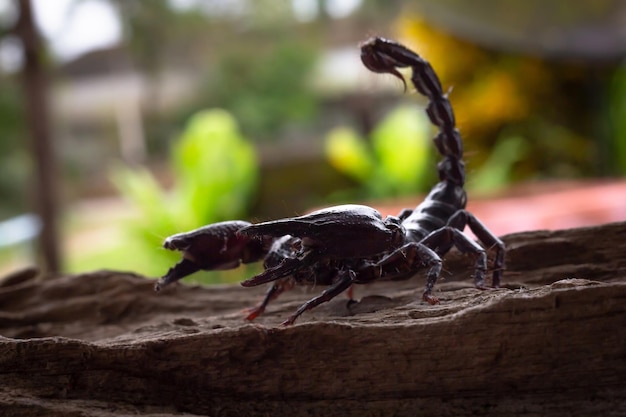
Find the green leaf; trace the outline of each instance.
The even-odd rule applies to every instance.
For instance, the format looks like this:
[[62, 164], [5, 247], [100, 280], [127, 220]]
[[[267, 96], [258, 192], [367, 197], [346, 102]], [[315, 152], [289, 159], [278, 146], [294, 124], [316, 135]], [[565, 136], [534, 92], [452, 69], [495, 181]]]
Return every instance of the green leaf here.
[[513, 166], [516, 162], [523, 159], [527, 152], [527, 147], [525, 139], [520, 136], [509, 136], [501, 139], [497, 142], [486, 162], [482, 165], [480, 169], [473, 173], [468, 188], [476, 192], [488, 192], [497, 190], [511, 182], [511, 174]]
[[414, 193], [420, 188], [427, 177], [427, 170], [430, 166], [429, 162], [432, 151], [432, 144], [430, 138], [432, 130], [427, 118], [421, 109], [413, 106], [402, 106], [393, 110], [376, 128], [372, 134], [372, 146], [379, 163], [375, 178], [376, 182], [389, 190], [383, 192], [388, 195], [398, 195]]
[[364, 140], [359, 137], [354, 130], [346, 127], [342, 127], [331, 130], [327, 135], [325, 142], [325, 153], [327, 158], [332, 166], [339, 171], [361, 182], [365, 182], [369, 180], [374, 169], [374, 163], [370, 152], [366, 145]]

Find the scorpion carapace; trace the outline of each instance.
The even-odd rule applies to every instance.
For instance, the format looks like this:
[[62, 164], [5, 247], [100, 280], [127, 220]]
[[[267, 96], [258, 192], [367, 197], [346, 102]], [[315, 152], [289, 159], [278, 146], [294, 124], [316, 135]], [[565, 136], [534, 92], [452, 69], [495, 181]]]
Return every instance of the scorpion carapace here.
[[[301, 216], [254, 224], [240, 221], [221, 222], [167, 238], [164, 248], [183, 251], [183, 259], [158, 281], [155, 288], [159, 289], [201, 269], [225, 269], [264, 258], [264, 271], [242, 283], [243, 287], [273, 282], [262, 302], [249, 310], [246, 318], [251, 321], [264, 311], [268, 303], [295, 285], [325, 285], [327, 289], [303, 305], [284, 321], [284, 325], [292, 324], [303, 312], [331, 299], [352, 286], [381, 279], [407, 279], [426, 268], [426, 285], [421, 299], [433, 305], [440, 301], [431, 293], [442, 268], [442, 258], [453, 246], [474, 259], [475, 286], [484, 290], [487, 267], [486, 249], [494, 250], [492, 287], [498, 287], [504, 267], [505, 245], [474, 216], [465, 210], [467, 198], [464, 188], [465, 174], [461, 136], [456, 126], [453, 109], [432, 66], [417, 54], [397, 42], [376, 37], [361, 44], [361, 58], [364, 65], [373, 72], [391, 74], [406, 83], [398, 68], [411, 68], [411, 82], [417, 91], [429, 99], [426, 111], [431, 122], [440, 129], [433, 141], [442, 158], [438, 165], [439, 180], [423, 202], [413, 210], [405, 209], [396, 217], [383, 218], [377, 210], [363, 205], [341, 205], [320, 210]], [[477, 243], [461, 232], [467, 225], [482, 244]]]

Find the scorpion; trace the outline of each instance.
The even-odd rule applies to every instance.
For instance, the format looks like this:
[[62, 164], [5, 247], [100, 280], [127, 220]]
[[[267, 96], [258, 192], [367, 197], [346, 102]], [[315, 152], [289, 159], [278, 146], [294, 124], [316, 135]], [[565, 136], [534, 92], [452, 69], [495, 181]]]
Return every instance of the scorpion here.
[[[429, 62], [399, 43], [376, 36], [361, 44], [361, 59], [365, 67], [374, 73], [389, 74], [400, 79], [407, 91], [406, 79], [397, 69], [410, 68], [412, 85], [429, 100], [426, 110], [429, 119], [439, 130], [433, 141], [442, 159], [437, 165], [439, 181], [415, 209], [404, 209], [396, 216], [383, 217], [376, 209], [364, 205], [348, 204], [321, 209], [304, 215], [254, 224], [239, 220], [220, 222], [168, 237], [163, 248], [182, 252], [182, 259], [154, 284], [156, 291], [199, 270], [215, 270], [235, 268], [241, 264], [264, 260], [262, 272], [242, 282], [244, 288], [272, 282], [262, 302], [247, 310], [246, 319], [253, 320], [265, 311], [268, 304], [282, 293], [297, 285], [320, 285], [328, 287], [319, 295], [306, 302], [283, 322], [285, 326], [293, 324], [302, 313], [330, 300], [346, 290], [352, 298], [352, 284], [365, 284], [381, 279], [406, 280], [426, 268], [426, 283], [421, 300], [433, 305], [440, 301], [432, 292], [442, 269], [442, 257], [454, 247], [474, 259], [474, 281], [477, 288], [486, 290], [487, 250], [495, 251], [491, 287], [499, 287], [504, 264], [505, 246], [480, 220], [466, 210], [465, 169], [461, 136], [456, 124], [453, 109], [437, 75]], [[480, 244], [462, 233], [466, 226], [474, 233]]]

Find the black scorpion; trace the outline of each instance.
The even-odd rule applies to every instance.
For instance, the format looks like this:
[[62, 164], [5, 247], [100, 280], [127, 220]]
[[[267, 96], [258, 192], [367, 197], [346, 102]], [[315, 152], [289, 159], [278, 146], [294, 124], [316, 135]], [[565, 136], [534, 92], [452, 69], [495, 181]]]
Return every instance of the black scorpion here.
[[[361, 44], [361, 58], [364, 65], [372, 72], [392, 75], [407, 83], [397, 68], [411, 68], [411, 81], [417, 91], [429, 99], [426, 111], [431, 122], [440, 129], [433, 142], [443, 158], [438, 164], [439, 180], [423, 202], [413, 210], [405, 209], [396, 217], [383, 218], [377, 210], [363, 205], [342, 205], [319, 210], [302, 216], [254, 224], [242, 221], [230, 221], [212, 224], [190, 232], [172, 235], [163, 243], [166, 249], [181, 251], [184, 258], [154, 285], [157, 291], [163, 287], [199, 270], [214, 270], [235, 268], [240, 264], [264, 260], [264, 271], [240, 284], [247, 287], [273, 282], [262, 302], [248, 311], [247, 319], [252, 320], [264, 311], [269, 302], [296, 285], [320, 285], [329, 286], [320, 295], [305, 303], [282, 324], [291, 325], [303, 312], [331, 299], [355, 284], [362, 284], [381, 279], [408, 279], [426, 267], [426, 285], [421, 299], [433, 305], [440, 301], [431, 293], [442, 268], [442, 257], [454, 246], [462, 253], [474, 257], [474, 279], [477, 288], [484, 289], [487, 266], [486, 248], [494, 250], [492, 287], [498, 287], [504, 267], [504, 243], [490, 232], [475, 216], [465, 210], [467, 198], [464, 188], [465, 168], [462, 160], [463, 146], [451, 104], [432, 66], [425, 60], [399, 43], [378, 37]], [[478, 244], [461, 232], [467, 225], [482, 244]]]

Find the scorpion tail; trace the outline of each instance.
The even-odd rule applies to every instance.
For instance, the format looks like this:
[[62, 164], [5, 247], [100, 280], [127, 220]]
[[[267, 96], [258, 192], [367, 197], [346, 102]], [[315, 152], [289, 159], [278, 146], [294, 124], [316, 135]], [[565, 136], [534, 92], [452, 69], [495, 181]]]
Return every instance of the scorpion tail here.
[[405, 47], [395, 42], [379, 37], [374, 37], [361, 45], [361, 58], [364, 65], [371, 71], [377, 73], [388, 73], [402, 80], [406, 88], [406, 81], [396, 68], [405, 68], [410, 67], [412, 71], [411, 81], [419, 93], [427, 97], [430, 101], [426, 110], [429, 118], [433, 124], [439, 127], [439, 132], [434, 139], [434, 143], [443, 159], [438, 165], [439, 176], [441, 181], [448, 181], [461, 186], [465, 183], [465, 167], [462, 160], [463, 148], [461, 136], [455, 124], [455, 117], [451, 104], [443, 90], [439, 79], [429, 62]]

